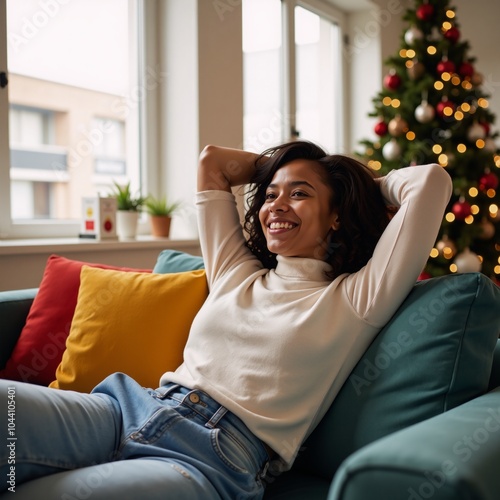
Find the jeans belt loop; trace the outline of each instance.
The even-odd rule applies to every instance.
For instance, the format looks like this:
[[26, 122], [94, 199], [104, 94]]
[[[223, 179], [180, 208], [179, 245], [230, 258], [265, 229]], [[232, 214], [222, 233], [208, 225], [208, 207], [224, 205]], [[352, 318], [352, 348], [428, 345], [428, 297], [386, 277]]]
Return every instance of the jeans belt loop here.
[[171, 387], [163, 386], [161, 387], [156, 390], [156, 392], [160, 393], [160, 394], [157, 399], [161, 400], [165, 400], [169, 395], [180, 387], [180, 385], [178, 384], [173, 384], [169, 386]]
[[213, 414], [209, 421], [206, 422], [205, 427], [210, 428], [215, 428], [220, 420], [224, 417], [228, 410], [224, 406], [220, 406], [217, 411]]

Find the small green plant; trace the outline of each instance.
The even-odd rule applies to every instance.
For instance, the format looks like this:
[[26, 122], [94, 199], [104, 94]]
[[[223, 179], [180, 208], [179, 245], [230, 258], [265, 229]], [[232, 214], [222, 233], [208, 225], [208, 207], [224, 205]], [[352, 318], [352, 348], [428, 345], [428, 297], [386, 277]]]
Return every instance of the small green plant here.
[[171, 216], [179, 209], [180, 203], [176, 202], [169, 203], [165, 196], [158, 198], [150, 196], [145, 200], [145, 204], [147, 211], [150, 215]]
[[142, 207], [146, 202], [147, 198], [140, 196], [133, 196], [130, 187], [130, 181], [125, 185], [121, 185], [114, 181], [115, 190], [110, 194], [117, 199], [117, 206], [118, 210], [135, 211], [140, 211]]

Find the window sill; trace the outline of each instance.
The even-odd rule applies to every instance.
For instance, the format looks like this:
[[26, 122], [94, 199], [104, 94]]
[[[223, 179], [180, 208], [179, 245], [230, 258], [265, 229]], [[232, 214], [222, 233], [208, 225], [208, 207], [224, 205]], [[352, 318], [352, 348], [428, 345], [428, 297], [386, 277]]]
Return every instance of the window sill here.
[[121, 241], [99, 241], [75, 238], [60, 238], [0, 240], [0, 290], [13, 290], [38, 287], [42, 279], [47, 260], [52, 255], [58, 255], [75, 261], [92, 262], [114, 266], [141, 269], [153, 269], [161, 250], [170, 249], [197, 255], [201, 253], [199, 241], [195, 239], [177, 240], [156, 238], [146, 235], [140, 235], [135, 240]]
[[103, 240], [99, 241], [90, 239], [68, 238], [26, 239], [0, 240], [0, 256], [37, 254], [51, 252], [55, 253], [92, 252], [101, 252], [121, 250], [135, 250], [139, 249], [162, 250], [167, 248], [172, 249], [181, 249], [188, 252], [191, 248], [193, 254], [199, 254], [199, 240], [174, 240], [167, 238], [157, 238], [150, 236], [139, 236], [135, 239], [127, 240]]

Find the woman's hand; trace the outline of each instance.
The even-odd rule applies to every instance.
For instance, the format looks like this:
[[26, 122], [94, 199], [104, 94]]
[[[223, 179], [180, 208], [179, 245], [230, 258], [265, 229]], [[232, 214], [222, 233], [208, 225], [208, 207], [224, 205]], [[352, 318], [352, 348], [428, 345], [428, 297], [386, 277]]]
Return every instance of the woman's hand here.
[[[399, 207], [392, 204], [388, 204], [386, 200], [385, 199], [386, 203], [387, 211], [390, 217], [392, 218], [397, 212], [399, 208]], [[380, 189], [384, 181], [386, 176], [381, 176], [379, 177], [375, 177], [374, 179], [379, 188]], [[382, 195], [383, 197], [383, 192]]]
[[200, 155], [197, 181], [198, 187], [198, 191], [217, 190], [221, 190], [231, 192], [231, 187], [237, 186], [249, 183], [255, 171], [255, 164], [260, 155], [237, 149], [208, 145], [203, 150]]

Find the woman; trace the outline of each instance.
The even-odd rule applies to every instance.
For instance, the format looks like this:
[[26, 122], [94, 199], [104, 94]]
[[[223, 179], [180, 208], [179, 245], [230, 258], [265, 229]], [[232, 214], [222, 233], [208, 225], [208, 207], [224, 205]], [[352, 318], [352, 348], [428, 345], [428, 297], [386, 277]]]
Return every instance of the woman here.
[[[197, 203], [199, 210], [200, 239], [211, 293], [193, 323], [184, 354], [184, 362], [176, 371], [163, 374], [158, 390], [144, 389], [124, 374], [111, 375], [87, 395], [16, 384], [17, 431], [16, 456], [17, 493], [23, 498], [120, 498], [227, 499], [262, 498], [266, 469], [273, 458], [290, 468], [302, 444], [324, 414], [360, 357], [412, 288], [432, 248], [451, 189], [450, 177], [439, 165], [418, 166], [395, 171], [376, 181], [365, 166], [344, 156], [329, 156], [317, 146], [301, 141], [277, 147], [260, 156], [237, 150], [208, 146], [200, 156]], [[232, 187], [253, 184], [245, 224], [249, 239], [243, 236]], [[398, 211], [389, 213], [387, 206], [396, 206]], [[8, 462], [1, 472], [9, 474]], [[38, 481], [20, 484], [39, 476]]]

